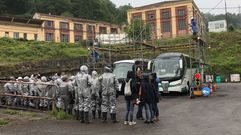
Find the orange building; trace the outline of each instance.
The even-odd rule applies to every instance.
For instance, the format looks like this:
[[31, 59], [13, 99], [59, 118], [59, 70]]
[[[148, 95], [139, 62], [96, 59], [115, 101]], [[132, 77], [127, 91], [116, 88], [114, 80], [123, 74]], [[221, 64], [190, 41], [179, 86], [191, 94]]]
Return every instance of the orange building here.
[[165, 38], [170, 37], [176, 37], [191, 34], [192, 32], [191, 25], [191, 21], [192, 17], [196, 21], [198, 28], [198, 34], [201, 35], [205, 32], [205, 24], [203, 20], [203, 18], [200, 11], [197, 6], [193, 0], [175, 0], [173, 1], [166, 1], [153, 4], [144, 6], [138, 7], [128, 10], [128, 23], [131, 24], [133, 20], [141, 20], [151, 25], [152, 31], [152, 38], [157, 39]]
[[33, 17], [35, 19], [44, 20], [43, 29], [44, 27], [44, 33], [43, 33], [45, 42], [46, 41], [65, 42], [75, 43], [78, 42], [82, 40], [94, 40], [97, 34], [117, 34], [120, 32], [120, 28], [122, 28], [118, 25], [116, 25], [105, 22], [90, 20], [85, 19], [68, 17], [39, 13], [35, 13]]
[[0, 16], [0, 37], [21, 38], [29, 40], [48, 41], [59, 42], [63, 42], [76, 43], [81, 41], [90, 40], [92, 41], [95, 40], [97, 34], [119, 34], [121, 31], [121, 26], [112, 24], [106, 22], [90, 20], [85, 19], [68, 17], [39, 13], [35, 13], [32, 19], [27, 19], [12, 17], [6, 17]]
[[37, 40], [42, 41], [44, 40], [43, 35], [43, 30], [42, 25], [44, 22], [43, 20], [29, 19], [18, 18], [12, 17], [6, 17], [0, 16], [0, 37], [6, 37], [18, 39], [18, 38], [22, 38], [28, 40]]

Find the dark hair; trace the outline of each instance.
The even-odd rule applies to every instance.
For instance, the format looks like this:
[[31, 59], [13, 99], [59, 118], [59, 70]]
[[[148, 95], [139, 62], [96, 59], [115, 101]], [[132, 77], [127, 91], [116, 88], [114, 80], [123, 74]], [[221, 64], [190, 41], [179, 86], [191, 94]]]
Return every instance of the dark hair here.
[[135, 76], [134, 72], [132, 71], [128, 71], [127, 74], [127, 78], [134, 78]]

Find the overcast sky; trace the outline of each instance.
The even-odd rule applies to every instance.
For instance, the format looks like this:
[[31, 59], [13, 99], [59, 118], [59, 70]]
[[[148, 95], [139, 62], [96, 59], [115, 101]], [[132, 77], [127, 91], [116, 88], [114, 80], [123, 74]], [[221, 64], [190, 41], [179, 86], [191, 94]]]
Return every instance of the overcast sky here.
[[[197, 5], [201, 11], [205, 13], [210, 12], [212, 14], [221, 14], [225, 13], [225, 8], [224, 10], [225, 4], [224, 0], [194, 0]], [[136, 7], [145, 5], [159, 2], [164, 1], [166, 0], [110, 0], [118, 6], [124, 5], [128, 5], [129, 2], [132, 5], [130, 6]], [[241, 0], [226, 0], [227, 5], [228, 9], [227, 8], [228, 12], [235, 13], [239, 13], [239, 8], [237, 7], [241, 6]], [[217, 7], [216, 9], [212, 9], [219, 3], [220, 3]]]

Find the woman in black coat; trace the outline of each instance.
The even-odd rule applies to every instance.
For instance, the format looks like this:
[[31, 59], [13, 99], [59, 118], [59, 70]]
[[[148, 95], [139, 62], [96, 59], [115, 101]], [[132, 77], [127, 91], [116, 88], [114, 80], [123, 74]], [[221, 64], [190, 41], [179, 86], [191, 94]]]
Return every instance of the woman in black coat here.
[[[136, 82], [135, 75], [133, 71], [128, 71], [127, 75], [127, 79], [125, 81], [124, 80], [121, 88], [123, 92], [124, 91], [126, 83], [130, 81], [130, 83], [131, 95], [125, 95], [126, 105], [127, 110], [126, 112], [124, 124], [127, 125], [127, 124], [131, 125], [135, 125], [137, 123], [133, 121], [134, 104], [135, 104], [136, 99], [138, 98], [136, 86]], [[128, 119], [129, 117], [130, 115], [130, 119]]]
[[153, 104], [155, 101], [155, 94], [152, 83], [151, 84], [150, 76], [149, 74], [145, 74], [144, 73], [142, 82], [141, 84], [140, 99], [142, 103], [143, 104], [145, 109], [146, 117], [145, 123], [151, 123], [153, 122], [152, 118], [153, 120]]

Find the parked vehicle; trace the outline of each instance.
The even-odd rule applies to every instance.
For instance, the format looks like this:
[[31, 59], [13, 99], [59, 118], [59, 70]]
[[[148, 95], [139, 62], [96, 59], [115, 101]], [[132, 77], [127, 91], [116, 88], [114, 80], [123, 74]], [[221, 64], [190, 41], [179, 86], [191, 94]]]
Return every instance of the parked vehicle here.
[[185, 54], [181, 53], [163, 53], [158, 56], [154, 61], [152, 67], [152, 72], [156, 73], [158, 78], [160, 79], [159, 88], [160, 91], [165, 93], [174, 92], [189, 92], [189, 89], [193, 80], [194, 75], [197, 71], [202, 74], [201, 75], [201, 79], [203, 79], [203, 73], [202, 71], [198, 71], [199, 69], [197, 65], [201, 62], [201, 60], [195, 59]]

